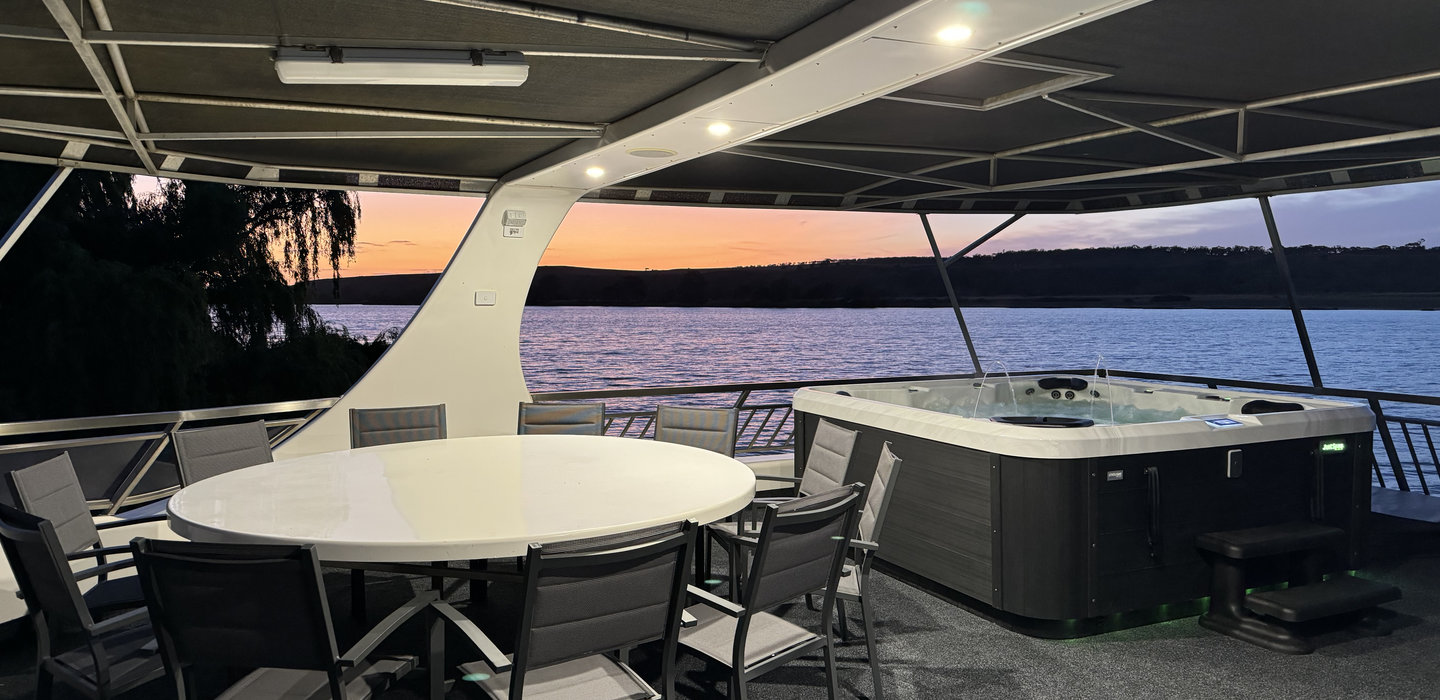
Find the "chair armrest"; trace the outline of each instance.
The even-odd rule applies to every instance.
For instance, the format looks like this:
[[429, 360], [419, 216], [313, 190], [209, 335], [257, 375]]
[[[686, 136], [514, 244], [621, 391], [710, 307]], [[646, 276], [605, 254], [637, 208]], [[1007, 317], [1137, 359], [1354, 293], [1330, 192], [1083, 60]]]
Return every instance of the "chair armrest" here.
[[74, 578], [79, 581], [98, 576], [111, 573], [118, 570], [134, 566], [134, 560], [127, 560], [116, 562], [112, 562], [82, 570], [74, 573]]
[[878, 551], [879, 547], [878, 543], [856, 539], [850, 539], [849, 546], [853, 549], [870, 552], [873, 553]]
[[168, 516], [164, 514], [155, 515], [131, 518], [123, 518], [118, 520], [96, 523], [97, 530], [104, 530], [152, 522], [163, 522], [168, 520]]
[[149, 622], [149, 612], [147, 607], [140, 607], [128, 611], [122, 614], [107, 618], [90, 626], [87, 630], [92, 634], [102, 634], [116, 629], [128, 627], [141, 622]]
[[501, 673], [512, 670], [512, 663], [484, 633], [470, 620], [444, 601], [437, 601], [431, 604], [438, 613], [457, 627], [480, 652], [487, 665], [496, 673]]
[[694, 599], [732, 617], [740, 617], [746, 610], [741, 606], [705, 591], [692, 585], [687, 585], [687, 594]]
[[339, 657], [338, 661], [341, 666], [354, 666], [362, 662], [375, 651], [379, 644], [387, 638], [404, 623], [426, 609], [430, 604], [438, 599], [438, 591], [426, 591], [420, 593], [385, 618], [368, 632], [352, 647]]
[[95, 557], [115, 555], [128, 555], [132, 552], [131, 548], [128, 544], [94, 549], [80, 550], [66, 555], [67, 560], [71, 561], [88, 558]]
[[768, 475], [756, 474], [754, 478], [758, 481], [776, 481], [789, 483], [797, 485], [801, 483], [801, 477], [790, 477], [775, 475]]

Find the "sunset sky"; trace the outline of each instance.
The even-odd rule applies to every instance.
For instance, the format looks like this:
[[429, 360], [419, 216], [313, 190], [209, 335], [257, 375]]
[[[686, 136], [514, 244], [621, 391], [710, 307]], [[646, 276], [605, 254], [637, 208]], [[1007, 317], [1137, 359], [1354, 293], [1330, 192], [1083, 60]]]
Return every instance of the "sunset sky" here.
[[[573, 208], [545, 254], [541, 264], [624, 269], [714, 267], [868, 257], [930, 255], [927, 241], [917, 215], [852, 212], [816, 212], [580, 203]], [[976, 254], [1018, 249], [1145, 245], [1269, 245], [1257, 201], [1243, 200], [1105, 214], [1071, 215], [1029, 215], [978, 250]], [[1287, 245], [1398, 245], [1428, 237], [1427, 245], [1440, 245], [1440, 181], [1283, 196], [1272, 199], [1282, 239]], [[371, 193], [361, 193], [362, 212], [355, 259], [345, 267], [344, 276], [441, 271], [483, 202], [477, 198]], [[931, 217], [943, 254], [950, 255], [1007, 218], [1002, 215], [940, 215]]]

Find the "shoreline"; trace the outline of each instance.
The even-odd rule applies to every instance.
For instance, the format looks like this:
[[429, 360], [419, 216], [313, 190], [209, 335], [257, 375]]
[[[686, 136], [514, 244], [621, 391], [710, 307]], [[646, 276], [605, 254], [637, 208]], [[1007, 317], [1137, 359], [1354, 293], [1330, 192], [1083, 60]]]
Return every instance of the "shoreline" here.
[[[1180, 310], [1222, 309], [1289, 310], [1288, 301], [1282, 296], [1236, 295], [1164, 295], [1149, 297], [1135, 295], [1028, 297], [1005, 296], [961, 298], [961, 308], [1106, 308]], [[526, 304], [532, 307], [717, 308], [823, 309], [828, 308], [950, 308], [944, 299], [890, 299], [837, 300], [832, 303], [770, 305], [766, 304], [592, 303], [582, 300], [565, 299]], [[1301, 295], [1301, 309], [1310, 311], [1351, 310], [1440, 311], [1440, 294], [1424, 293]], [[419, 306], [419, 302], [405, 303], [311, 299], [308, 303], [313, 306]]]

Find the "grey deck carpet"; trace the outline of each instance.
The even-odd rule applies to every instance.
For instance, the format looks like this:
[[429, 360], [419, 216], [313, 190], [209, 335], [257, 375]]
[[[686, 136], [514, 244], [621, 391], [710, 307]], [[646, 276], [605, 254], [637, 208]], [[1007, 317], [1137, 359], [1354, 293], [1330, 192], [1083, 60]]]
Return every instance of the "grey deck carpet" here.
[[[1068, 641], [1042, 640], [1019, 635], [904, 582], [877, 573], [875, 591], [886, 697], [893, 698], [1413, 698], [1440, 696], [1440, 557], [1414, 557], [1399, 563], [1376, 565], [1361, 574], [1401, 586], [1405, 599], [1387, 606], [1386, 625], [1394, 632], [1386, 637], [1362, 637], [1343, 632], [1321, 637], [1322, 647], [1306, 657], [1275, 654], [1200, 628], [1192, 617]], [[818, 657], [797, 662], [751, 683], [751, 697], [760, 700], [825, 697], [823, 665]], [[32, 697], [33, 647], [23, 629], [0, 645], [0, 699]], [[688, 699], [725, 697], [724, 674], [694, 657], [682, 654], [679, 697]], [[839, 649], [841, 697], [869, 697], [871, 685], [864, 644], [854, 642]], [[516, 592], [496, 585], [480, 622], [503, 647], [513, 632], [504, 612], [514, 606]], [[404, 597], [424, 579], [376, 578], [370, 592], [375, 610]], [[346, 576], [337, 572], [328, 576], [338, 622], [348, 608]], [[168, 698], [169, 690], [163, 681], [126, 696], [137, 698]], [[788, 607], [787, 618], [813, 625], [818, 616], [798, 604]], [[386, 693], [387, 700], [423, 697], [418, 686], [405, 686]], [[458, 638], [449, 639], [452, 661], [472, 661]], [[654, 671], [653, 656], [640, 649], [634, 658], [642, 671]], [[450, 692], [449, 698], [480, 697], [461, 683]], [[464, 586], [453, 585], [450, 599], [464, 603]], [[342, 643], [354, 630], [342, 629]]]

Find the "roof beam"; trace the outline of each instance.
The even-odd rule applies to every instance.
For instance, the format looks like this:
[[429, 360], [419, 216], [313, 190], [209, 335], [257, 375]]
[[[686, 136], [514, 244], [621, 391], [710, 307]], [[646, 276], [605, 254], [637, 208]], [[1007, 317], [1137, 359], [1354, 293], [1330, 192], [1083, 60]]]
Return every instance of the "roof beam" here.
[[989, 187], [974, 183], [914, 175], [892, 171], [849, 164], [770, 153], [744, 147], [728, 149], [725, 153], [748, 157], [849, 172], [874, 175], [952, 187], [969, 188], [975, 191], [988, 191]]
[[425, 131], [295, 131], [273, 132], [157, 132], [142, 134], [142, 141], [216, 141], [281, 140], [414, 139], [551, 139], [600, 138], [599, 132], [562, 132], [538, 130], [518, 131], [429, 130]]
[[652, 23], [543, 5], [530, 2], [518, 2], [507, 0], [426, 0], [431, 2], [509, 15], [580, 26], [609, 31], [711, 47], [744, 50], [753, 50], [759, 45], [755, 40], [738, 38]]
[[1198, 140], [1151, 126], [1145, 122], [1124, 117], [1105, 110], [1080, 104], [1075, 100], [1052, 94], [1042, 96], [1047, 101], [1090, 116], [1121, 125], [1140, 132], [1234, 161], [1238, 161], [1242, 157], [1233, 151], [1208, 144]]
[[342, 114], [358, 116], [511, 126], [554, 130], [567, 133], [575, 133], [577, 138], [585, 134], [600, 134], [603, 130], [603, 125], [569, 122], [524, 119], [414, 110], [368, 107], [332, 104], [267, 100], [226, 98], [191, 95], [159, 93], [137, 93], [137, 99], [144, 102], [254, 109]]
[[[283, 46], [339, 46], [361, 48], [390, 48], [513, 51], [535, 56], [747, 63], [763, 61], [763, 53], [754, 49], [703, 48], [691, 49], [506, 43], [402, 39], [193, 33], [145, 32], [125, 32], [101, 29], [82, 31], [82, 38], [89, 43], [110, 46], [151, 46], [193, 48], [229, 48], [271, 50]], [[0, 38], [61, 42], [68, 41], [63, 32], [49, 29], [0, 24]]]
[[90, 45], [83, 40], [80, 27], [63, 0], [42, 0], [75, 50], [90, 76], [97, 86], [135, 153], [150, 174], [156, 174], [157, 170], [153, 161], [138, 138], [137, 130], [121, 98], [112, 85], [98, 56]]
[[[1132, 169], [1008, 184], [994, 187], [991, 191], [996, 193], [1139, 176], [1229, 165], [1236, 163], [1229, 158], [1217, 157], [1208, 159], [1150, 166]], [[1379, 135], [1245, 154], [1237, 162], [1258, 162], [1319, 153], [1427, 138], [1440, 137], [1440, 126], [1403, 132]], [[861, 209], [900, 203], [908, 201], [940, 198], [970, 193], [962, 188], [858, 203], [849, 209]]]
[[[1275, 97], [1246, 104], [1175, 96], [1144, 95], [1132, 93], [1095, 91], [1067, 91], [1067, 95], [1082, 97], [1086, 99], [1154, 104], [1174, 104], [1178, 106], [1200, 106], [1203, 111], [1146, 122], [1150, 127], [1159, 128], [1226, 116], [1247, 110], [1263, 112], [1270, 109], [1315, 99], [1346, 95], [1440, 79], [1440, 70], [1430, 70], [1404, 75]], [[1133, 133], [1137, 130], [1125, 125], [1117, 128], [1021, 146], [986, 155], [1001, 159]], [[917, 171], [921, 173], [978, 162], [983, 159], [956, 161]], [[846, 193], [853, 195], [895, 182], [886, 178]]]
[[[488, 191], [474, 189], [440, 190], [389, 186], [347, 185], [340, 187], [330, 183], [312, 183], [281, 180], [260, 182], [237, 177], [218, 176], [193, 173], [174, 173], [161, 170], [159, 177], [182, 177], [186, 180], [218, 183], [317, 190], [375, 191], [379, 192], [476, 197], [485, 197]], [[5, 161], [84, 169], [138, 175], [149, 175], [143, 168], [107, 163], [74, 160], [0, 151], [0, 161]], [[434, 180], [454, 181], [460, 178], [430, 175], [416, 175]], [[320, 170], [315, 168], [284, 166], [277, 166], [284, 170]], [[481, 179], [476, 181], [494, 183], [492, 179]], [[363, 175], [363, 172], [350, 174]]]
[[1253, 113], [1258, 113], [1281, 117], [1338, 124], [1387, 131], [1406, 131], [1417, 128], [1416, 125], [1331, 114], [1314, 111], [1275, 107], [1262, 109], [1248, 110]]
[[60, 166], [52, 175], [46, 183], [12, 224], [0, 239], [0, 259], [3, 259], [54, 194], [65, 181], [74, 168], [68, 166]]

